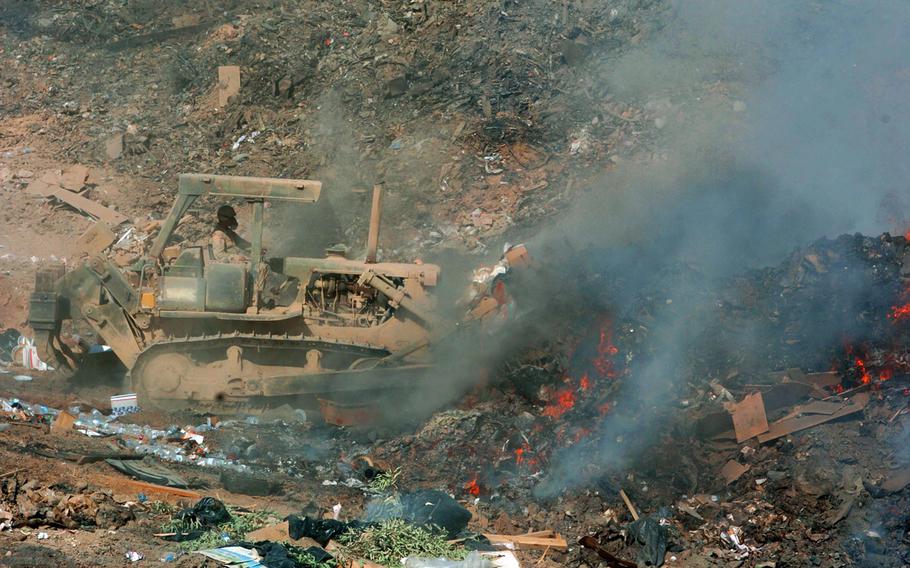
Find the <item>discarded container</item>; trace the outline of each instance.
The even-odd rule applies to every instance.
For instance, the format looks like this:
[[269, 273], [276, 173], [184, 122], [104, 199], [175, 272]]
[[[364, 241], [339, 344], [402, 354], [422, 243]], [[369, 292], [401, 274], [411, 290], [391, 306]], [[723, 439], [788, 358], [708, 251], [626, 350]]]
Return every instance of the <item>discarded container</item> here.
[[20, 336], [18, 340], [18, 345], [13, 350], [13, 358], [16, 363], [27, 369], [31, 369], [41, 371], [54, 370], [41, 360], [38, 355], [37, 350], [33, 340], [24, 336]]
[[110, 397], [113, 416], [120, 416], [131, 413], [137, 412], [140, 410], [136, 393], [131, 393], [127, 394], [117, 395]]

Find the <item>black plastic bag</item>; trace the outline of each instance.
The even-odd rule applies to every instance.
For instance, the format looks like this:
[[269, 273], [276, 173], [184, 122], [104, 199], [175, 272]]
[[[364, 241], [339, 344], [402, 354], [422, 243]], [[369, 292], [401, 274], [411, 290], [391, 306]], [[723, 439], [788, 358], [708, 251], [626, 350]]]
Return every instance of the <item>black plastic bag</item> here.
[[312, 539], [323, 546], [327, 545], [329, 541], [352, 529], [362, 528], [364, 525], [358, 522], [347, 523], [330, 519], [315, 519], [305, 516], [301, 518], [295, 515], [291, 515], [287, 517], [289, 524], [288, 534], [292, 539], [296, 540], [303, 537], [307, 537]]
[[176, 518], [187, 523], [196, 523], [204, 528], [208, 528], [217, 526], [231, 520], [231, 516], [224, 504], [220, 501], [212, 497], [204, 497], [191, 508], [185, 509], [177, 513]]
[[635, 539], [642, 547], [638, 555], [638, 562], [646, 566], [659, 566], [663, 564], [667, 549], [668, 532], [666, 527], [660, 524], [659, 520], [651, 517], [645, 517], [635, 521], [628, 526], [629, 536]]
[[402, 520], [417, 526], [426, 527], [434, 526], [444, 529], [450, 539], [454, 538], [461, 532], [466, 529], [468, 522], [472, 519], [472, 514], [446, 493], [436, 490], [422, 490], [401, 495], [400, 500], [402, 508]]

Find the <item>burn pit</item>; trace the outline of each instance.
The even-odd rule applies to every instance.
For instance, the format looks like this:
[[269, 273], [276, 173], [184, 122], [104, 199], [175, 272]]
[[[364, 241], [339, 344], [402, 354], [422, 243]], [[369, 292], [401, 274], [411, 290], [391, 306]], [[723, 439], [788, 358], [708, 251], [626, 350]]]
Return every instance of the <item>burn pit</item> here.
[[[681, 281], [700, 281], [693, 267], [666, 267], [660, 288], [623, 296], [619, 279], [606, 270], [582, 275], [580, 279], [598, 282], [616, 296], [637, 298], [625, 306], [609, 305], [608, 294], [558, 312], [547, 339], [501, 367], [495, 390], [467, 396], [459, 409], [439, 413], [416, 434], [381, 448], [383, 459], [410, 461], [419, 455], [437, 471], [456, 472], [451, 490], [477, 502], [482, 513], [516, 522], [529, 514], [532, 522], [597, 535], [605, 549], [620, 557], [631, 558], [636, 545], [623, 543], [614, 517], [630, 521], [618, 492], [623, 489], [638, 508], [673, 527], [677, 558], [699, 559], [697, 542], [740, 542], [720, 547], [714, 560], [772, 555], [798, 565], [806, 560], [803, 548], [785, 535], [798, 530], [823, 543], [824, 557], [860, 560], [907, 553], [903, 523], [882, 513], [906, 501], [900, 494], [882, 489], [894, 474], [910, 466], [908, 452], [893, 450], [884, 465], [876, 448], [903, 448], [905, 412], [910, 401], [910, 325], [890, 314], [906, 299], [910, 252], [906, 237], [849, 235], [819, 241], [798, 250], [780, 265], [731, 276], [684, 306], [677, 296]], [[753, 439], [740, 445], [721, 437], [699, 435], [697, 424], [724, 409], [722, 404], [756, 391], [774, 399], [775, 388], [793, 386], [780, 372], [787, 368], [836, 378], [815, 394], [828, 400], [848, 400], [857, 393], [868, 393], [872, 400], [862, 413], [762, 444]], [[661, 326], [678, 322], [681, 314], [688, 326], [672, 358]], [[841, 512], [862, 502], [874, 520], [872, 532], [855, 534], [858, 518]], [[726, 484], [721, 470], [727, 461], [737, 461], [749, 472]], [[769, 423], [813, 399], [805, 396], [767, 413]], [[568, 555], [568, 564], [592, 560], [585, 552]], [[579, 257], [566, 258], [565, 265], [585, 265]], [[848, 484], [862, 478], [860, 495]], [[839, 477], [846, 463], [850, 482]]]

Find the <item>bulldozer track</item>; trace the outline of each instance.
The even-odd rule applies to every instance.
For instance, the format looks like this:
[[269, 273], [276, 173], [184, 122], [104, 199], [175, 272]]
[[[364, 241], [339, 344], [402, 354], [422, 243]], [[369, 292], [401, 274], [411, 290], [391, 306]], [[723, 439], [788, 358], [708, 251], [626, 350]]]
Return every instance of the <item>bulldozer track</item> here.
[[[363, 359], [380, 359], [389, 355], [389, 351], [378, 346], [331, 339], [316, 339], [307, 335], [242, 333], [236, 332], [174, 338], [157, 342], [149, 346], [140, 353], [133, 368], [129, 371], [127, 378], [140, 393], [149, 396], [154, 392], [143, 386], [146, 382], [143, 375], [148, 363], [160, 356], [175, 353], [191, 357], [202, 352], [216, 350], [225, 350], [230, 347], [236, 346], [259, 353], [267, 352], [273, 354], [283, 352], [301, 354], [311, 349], [345, 353]], [[235, 410], [239, 407], [260, 406], [249, 401], [218, 401], [194, 400], [193, 405], [197, 410], [201, 408], [224, 411], [230, 409]], [[156, 396], [152, 396], [156, 406], [161, 406], [163, 401]]]

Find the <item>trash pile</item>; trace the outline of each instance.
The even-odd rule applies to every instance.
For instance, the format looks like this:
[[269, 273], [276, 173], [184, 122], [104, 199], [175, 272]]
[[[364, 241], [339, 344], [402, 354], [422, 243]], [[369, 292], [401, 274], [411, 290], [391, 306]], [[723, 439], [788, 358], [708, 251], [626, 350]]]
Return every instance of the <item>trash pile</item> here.
[[[56, 122], [47, 133], [80, 131], [84, 143], [65, 148], [58, 157], [80, 168], [100, 165], [165, 181], [175, 172], [197, 170], [263, 176], [265, 166], [283, 176], [318, 171], [331, 187], [345, 227], [356, 217], [359, 191], [381, 182], [392, 187], [390, 218], [396, 226], [398, 253], [442, 244], [483, 251], [488, 240], [520, 222], [552, 214], [582, 185], [579, 179], [632, 154], [653, 127], [650, 113], [607, 89], [598, 65], [636, 44], [651, 26], [663, 21], [667, 10], [658, 3], [623, 1], [612, 5], [572, 4], [555, 11], [534, 4], [497, 7], [473, 0], [463, 3], [361, 6], [293, 5], [252, 9], [235, 3], [216, 15], [176, 4], [154, 12], [107, 1], [76, 5], [38, 5], [23, 18], [16, 8], [2, 8], [10, 37], [30, 39], [17, 42], [16, 52], [33, 72], [52, 78], [54, 90], [25, 98], [18, 84], [10, 93], [27, 108], [56, 108]], [[76, 208], [114, 228], [136, 206], [135, 200], [123, 199], [124, 213], [81, 195], [83, 179], [60, 189], [56, 170], [45, 183], [35, 184], [34, 192]], [[160, 192], [146, 193], [144, 206], [163, 210]], [[103, 76], [105, 97], [83, 98]], [[570, 164], [584, 171], [572, 176]], [[141, 113], [131, 109], [141, 99]]]
[[109, 492], [90, 491], [85, 487], [74, 490], [52, 485], [48, 486], [41, 483], [36, 480], [20, 481], [16, 471], [0, 479], [0, 531], [21, 526], [36, 527], [48, 526], [75, 529], [88, 527], [119, 528], [134, 518], [131, 509], [115, 502]]
[[[287, 568], [306, 568], [354, 564], [366, 566], [406, 566], [414, 568], [510, 568], [517, 565], [514, 555], [496, 548], [493, 543], [509, 538], [474, 534], [465, 531], [472, 514], [444, 493], [439, 491], [420, 491], [398, 495], [388, 495], [377, 501], [365, 520], [343, 521], [337, 519], [290, 515], [284, 521], [269, 523], [273, 515], [230, 508], [212, 497], [203, 498], [191, 508], [178, 511], [156, 536], [163, 539], [180, 541], [182, 547], [226, 564], [239, 561], [260, 563], [265, 566]], [[565, 541], [559, 537], [550, 539], [555, 546], [565, 547]]]

